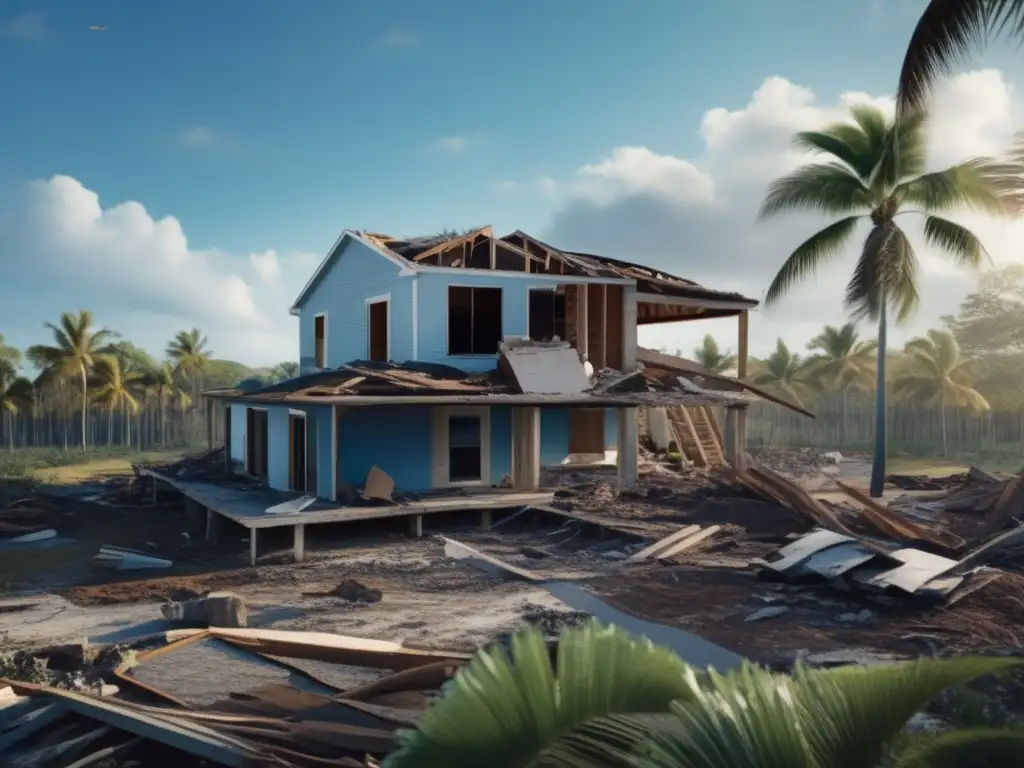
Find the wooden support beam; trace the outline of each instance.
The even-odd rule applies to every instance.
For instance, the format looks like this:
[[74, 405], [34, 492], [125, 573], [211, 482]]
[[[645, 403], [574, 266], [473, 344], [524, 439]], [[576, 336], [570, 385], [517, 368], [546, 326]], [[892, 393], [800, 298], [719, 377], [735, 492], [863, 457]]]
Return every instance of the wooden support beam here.
[[638, 411], [636, 407], [617, 409], [618, 423], [617, 458], [619, 488], [629, 488], [638, 481], [638, 428], [637, 421]]
[[[747, 407], [732, 409], [730, 418], [734, 419], [732, 452], [730, 458], [730, 462], [736, 471], [744, 471], [746, 464], [747, 426]], [[745, 309], [738, 317], [737, 379], [744, 380], [748, 374], [748, 348], [749, 314]]]
[[331, 457], [331, 493], [330, 498], [336, 502], [339, 498], [339, 491], [342, 482], [342, 478], [339, 457], [339, 449], [340, 429], [339, 421], [342, 413], [337, 405], [331, 405], [331, 432], [330, 443], [331, 449], [330, 453]]
[[588, 285], [584, 283], [576, 285], [577, 298], [576, 307], [577, 307], [576, 330], [577, 339], [576, 343], [578, 352], [582, 355], [589, 357], [588, 350]]
[[206, 398], [206, 425], [207, 447], [211, 451], [214, 447], [214, 408], [215, 404], [214, 399]]
[[293, 553], [295, 562], [300, 563], [304, 561], [305, 543], [305, 524], [299, 524], [294, 527], [294, 532]]
[[637, 331], [638, 327], [637, 318], [637, 290], [635, 286], [623, 286], [623, 311], [622, 316], [623, 370], [627, 372], [635, 371], [637, 367]]
[[410, 537], [419, 538], [423, 535], [422, 515], [409, 516]]
[[492, 528], [492, 511], [488, 509], [481, 512], [481, 529], [484, 531], [490, 531]]
[[518, 491], [538, 490], [540, 483], [540, 409], [536, 407], [513, 407], [512, 412], [512, 487]]
[[257, 528], [250, 528], [249, 531], [250, 557], [250, 565], [254, 567], [256, 565], [257, 555]]

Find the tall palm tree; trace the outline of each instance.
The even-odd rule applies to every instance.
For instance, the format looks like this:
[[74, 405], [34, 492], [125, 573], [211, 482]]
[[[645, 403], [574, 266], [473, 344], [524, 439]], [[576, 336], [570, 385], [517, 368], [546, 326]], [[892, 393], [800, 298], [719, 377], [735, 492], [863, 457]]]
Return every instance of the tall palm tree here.
[[817, 389], [819, 385], [805, 361], [797, 354], [792, 353], [780, 337], [774, 351], [760, 363], [759, 369], [752, 378], [753, 383], [762, 385], [775, 390], [803, 407], [803, 399]]
[[925, 243], [948, 254], [956, 263], [976, 270], [987, 255], [980, 241], [970, 230], [934, 214], [963, 206], [998, 216], [1009, 212], [1002, 166], [989, 159], [974, 159], [937, 172], [925, 173], [924, 129], [925, 113], [917, 112], [891, 122], [874, 106], [851, 106], [853, 122], [836, 124], [818, 132], [800, 132], [793, 141], [798, 148], [827, 155], [830, 161], [805, 165], [772, 183], [759, 214], [763, 219], [786, 211], [815, 211], [843, 217], [811, 236], [787, 258], [767, 291], [765, 304], [777, 303], [791, 289], [814, 275], [817, 267], [837, 256], [850, 241], [862, 219], [872, 223], [846, 292], [846, 305], [856, 319], [869, 318], [878, 322], [875, 448], [871, 484], [871, 495], [881, 496], [884, 484], [886, 452], [885, 401], [885, 362], [888, 313], [893, 312], [898, 322], [909, 319], [919, 302], [916, 255], [896, 216], [907, 213], [922, 214]]
[[869, 389], [872, 383], [874, 370], [874, 356], [877, 345], [875, 341], [860, 341], [856, 323], [849, 322], [838, 328], [826, 325], [821, 333], [809, 341], [808, 348], [813, 354], [807, 361], [809, 374], [818, 379], [822, 386], [832, 388], [841, 394], [840, 448], [846, 445], [848, 421], [848, 392], [853, 389]]
[[973, 387], [973, 383], [984, 367], [982, 358], [962, 356], [959, 347], [952, 333], [942, 330], [929, 330], [926, 337], [915, 338], [906, 344], [907, 370], [897, 378], [896, 383], [901, 393], [910, 401], [940, 408], [940, 414], [943, 455], [947, 455], [947, 440], [946, 407], [951, 406], [978, 411], [990, 410], [990, 406], [986, 398]]
[[148, 370], [144, 377], [144, 385], [156, 400], [160, 416], [159, 439], [161, 444], [166, 443], [166, 420], [168, 403], [175, 393], [177, 387], [174, 377], [174, 370], [169, 363], [165, 362], [159, 366]]
[[938, 76], [949, 71], [954, 63], [974, 50], [983, 48], [993, 33], [1008, 31], [1012, 36], [1024, 41], [1024, 0], [930, 0], [916, 25], [906, 52], [900, 75], [897, 102], [901, 110], [917, 108], [923, 104], [929, 89]]
[[197, 397], [202, 388], [202, 377], [212, 357], [212, 353], [207, 347], [208, 340], [197, 327], [189, 331], [179, 331], [168, 345], [166, 352], [168, 357], [182, 374], [193, 381], [194, 393]]
[[705, 334], [701, 346], [694, 350], [695, 359], [704, 367], [715, 373], [722, 373], [735, 367], [737, 358], [729, 350], [721, 351], [714, 337], [710, 334]]
[[126, 443], [130, 445], [130, 431], [125, 430], [128, 422], [125, 418], [126, 412], [137, 413], [139, 406], [137, 396], [142, 378], [140, 373], [123, 367], [116, 355], [97, 359], [93, 367], [93, 398], [96, 403], [106, 408], [108, 412], [108, 445], [113, 441], [113, 418], [115, 411], [120, 410], [123, 423], [122, 429], [125, 433]]
[[21, 409], [32, 407], [34, 393], [32, 383], [26, 378], [19, 376], [14, 364], [8, 359], [0, 357], [0, 411], [6, 413], [9, 450], [14, 452], [14, 418]]
[[894, 764], [904, 768], [1017, 765], [1024, 746], [1024, 732], [1010, 729], [954, 729], [920, 742], [901, 738], [908, 723], [945, 689], [983, 675], [1019, 668], [1020, 659], [973, 657], [917, 661], [883, 666], [812, 669], [801, 666], [791, 675], [776, 674], [750, 664], [724, 674], [707, 674], [686, 664], [672, 652], [619, 630], [592, 624], [560, 634], [556, 663], [537, 629], [524, 630], [513, 637], [511, 655], [499, 649], [478, 652], [476, 659], [459, 670], [445, 695], [427, 710], [415, 729], [400, 731], [396, 748], [382, 761], [383, 768], [447, 768], [451, 766], [487, 766], [491, 768], [759, 768], [792, 767], [872, 768]]
[[91, 311], [81, 310], [77, 313], [63, 313], [59, 325], [48, 323], [44, 326], [53, 331], [54, 345], [32, 345], [26, 352], [27, 358], [43, 371], [40, 378], [42, 383], [64, 380], [77, 376], [81, 384], [81, 435], [83, 452], [87, 448], [88, 378], [93, 367], [100, 358], [111, 353], [110, 341], [115, 336], [110, 330], [94, 329]]
[[0, 360], [7, 360], [13, 363], [17, 363], [20, 361], [21, 355], [20, 351], [15, 347], [6, 344], [5, 339], [3, 334], [0, 334]]

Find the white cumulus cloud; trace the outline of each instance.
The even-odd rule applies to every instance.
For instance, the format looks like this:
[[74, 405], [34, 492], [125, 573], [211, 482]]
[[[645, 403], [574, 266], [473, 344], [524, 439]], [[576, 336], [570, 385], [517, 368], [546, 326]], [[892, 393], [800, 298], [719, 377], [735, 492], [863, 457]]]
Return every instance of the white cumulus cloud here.
[[99, 322], [159, 354], [176, 330], [198, 326], [208, 333], [216, 355], [255, 364], [267, 364], [297, 357], [297, 327], [286, 311], [320, 258], [303, 252], [281, 256], [275, 251], [238, 256], [215, 249], [200, 249], [190, 245], [180, 222], [172, 216], [154, 219], [140, 202], [128, 201], [105, 207], [97, 194], [72, 177], [56, 176], [48, 180], [31, 182], [22, 206], [0, 231], [0, 252], [18, 254], [19, 264], [12, 282], [0, 287], [0, 301], [19, 303], [20, 327], [37, 328], [23, 343], [33, 343], [43, 340], [42, 322], [55, 320], [63, 311], [91, 308]]
[[[848, 104], [869, 103], [893, 114], [891, 95], [849, 92], [827, 99], [782, 77], [768, 77], [741, 108], [716, 106], [706, 110], [699, 127], [703, 149], [692, 157], [677, 157], [653, 147], [626, 145], [611, 149], [605, 156], [582, 166], [574, 176], [548, 185], [558, 201], [543, 238], [562, 247], [646, 263], [717, 289], [736, 291], [760, 299], [778, 268], [797, 245], [830, 220], [813, 214], [789, 215], [761, 223], [755, 217], [769, 181], [811, 159], [792, 150], [791, 138], [799, 130], [817, 129], [846, 118]], [[989, 69], [965, 73], [949, 80], [935, 92], [929, 127], [929, 165], [936, 169], [976, 156], [999, 153], [1008, 147], [1014, 127], [1020, 124], [1014, 89], [1001, 72]], [[751, 351], [757, 355], [767, 354], [780, 336], [800, 351], [823, 324], [846, 322], [841, 300], [863, 235], [850, 249], [777, 307], [761, 308], [751, 321]], [[952, 312], [974, 282], [972, 277], [926, 247], [919, 235], [921, 224], [908, 215], [905, 223], [921, 261], [922, 307], [913, 322], [893, 333], [896, 344], [937, 324], [941, 315]], [[723, 345], [736, 348], [736, 320], [715, 320], [650, 326], [641, 330], [641, 344], [679, 348], [689, 355], [705, 333], [713, 333]], [[981, 238], [997, 265], [1023, 260], [1024, 223], [1002, 221], [959, 212], [949, 217], [973, 229]]]

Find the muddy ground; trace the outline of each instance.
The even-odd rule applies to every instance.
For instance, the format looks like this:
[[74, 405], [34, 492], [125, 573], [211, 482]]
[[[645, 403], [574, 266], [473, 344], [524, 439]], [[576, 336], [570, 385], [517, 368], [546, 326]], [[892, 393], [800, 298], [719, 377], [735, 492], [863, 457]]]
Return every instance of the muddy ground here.
[[[291, 563], [289, 533], [269, 531], [260, 541], [267, 553], [250, 569], [245, 530], [224, 524], [217, 546], [201, 542], [201, 522], [187, 517], [180, 499], [170, 495], [155, 505], [124, 477], [101, 485], [35, 491], [7, 489], [7, 501], [18, 501], [0, 518], [15, 526], [51, 526], [76, 543], [50, 549], [0, 553], [0, 646], [11, 648], [90, 638], [94, 642], [120, 642], [164, 629], [158, 604], [216, 590], [232, 590], [250, 602], [254, 626], [331, 632], [400, 641], [411, 647], [469, 650], [515, 628], [526, 618], [548, 617], [570, 611], [538, 584], [507, 580], [445, 557], [439, 532], [549, 579], [577, 581], [629, 615], [686, 630], [757, 661], [776, 663], [803, 653], [847, 649], [904, 655], [1022, 646], [1024, 580], [1010, 573], [948, 608], [904, 599], [843, 594], [821, 585], [803, 587], [766, 582], [751, 564], [809, 528], [807, 521], [782, 507], [723, 491], [700, 472], [677, 474], [658, 467], [635, 488], [620, 494], [608, 474], [572, 471], [549, 479], [557, 483], [556, 504], [593, 525], [546, 513], [528, 513], [484, 533], [473, 514], [426, 517], [423, 539], [409, 539], [402, 520], [311, 527], [307, 534], [307, 562]], [[627, 555], [688, 523], [722, 526], [718, 534], [670, 565], [629, 565]], [[174, 561], [168, 570], [128, 573], [97, 571], [91, 561], [102, 543], [134, 548]], [[837, 468], [813, 467], [801, 475], [809, 487], [826, 487], [831, 472], [859, 478], [864, 467], [851, 461]], [[358, 602], [330, 593], [348, 579], [381, 594], [378, 602]], [[754, 622], [747, 619], [765, 605], [779, 608], [779, 615]]]

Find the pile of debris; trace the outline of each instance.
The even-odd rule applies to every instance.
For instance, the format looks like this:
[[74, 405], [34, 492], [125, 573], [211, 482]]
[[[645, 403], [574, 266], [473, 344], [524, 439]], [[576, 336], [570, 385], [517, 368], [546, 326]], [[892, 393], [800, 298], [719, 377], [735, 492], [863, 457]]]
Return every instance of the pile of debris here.
[[812, 448], [790, 448], [765, 446], [757, 449], [751, 448], [750, 453], [759, 464], [785, 474], [795, 476], [814, 475], [829, 467], [833, 467], [843, 459], [843, 455], [836, 451], [824, 451]]
[[[221, 628], [200, 630], [177, 630], [167, 634], [167, 644], [133, 656], [113, 671], [114, 682], [98, 694], [0, 678], [0, 752], [9, 766], [47, 765], [56, 766], [147, 764], [153, 759], [163, 765], [171, 755], [205, 761], [203, 765], [354, 766], [375, 766], [394, 747], [396, 730], [415, 726], [430, 703], [468, 658], [467, 654], [410, 650], [396, 643], [321, 633]], [[222, 699], [200, 706], [142, 681], [134, 674], [159, 657], [203, 643], [218, 643], [260, 664], [272, 664], [305, 678], [310, 685], [275, 684], [256, 687], [225, 691]], [[324, 683], [315, 672], [305, 672], [311, 659], [322, 667], [362, 668], [366, 682], [342, 690]]]
[[[743, 472], [729, 472], [729, 478], [764, 498], [789, 508], [816, 526], [816, 530], [793, 541], [759, 564], [785, 579], [821, 578], [844, 590], [886, 591], [952, 602], [999, 577], [999, 572], [982, 566], [999, 558], [1017, 558], [1016, 546], [1024, 545], [1024, 525], [1018, 525], [1016, 518], [1024, 513], [1024, 483], [1020, 475], [1003, 479], [973, 468], [960, 486], [926, 499], [904, 496], [885, 506], [859, 488], [835, 479], [835, 484], [851, 503], [841, 504], [814, 497], [789, 478], [754, 463]], [[973, 521], [955, 520], [964, 516], [975, 517]]]

